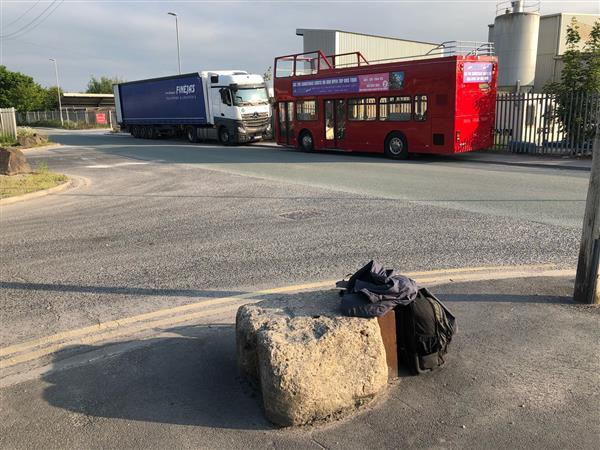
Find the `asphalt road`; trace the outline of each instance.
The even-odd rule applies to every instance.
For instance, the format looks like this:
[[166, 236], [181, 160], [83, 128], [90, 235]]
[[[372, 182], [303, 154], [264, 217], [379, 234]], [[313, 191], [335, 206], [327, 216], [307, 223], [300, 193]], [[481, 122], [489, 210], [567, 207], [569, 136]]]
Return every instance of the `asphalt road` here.
[[342, 277], [373, 258], [401, 271], [492, 265], [551, 263], [570, 268], [575, 266], [589, 172], [558, 167], [522, 167], [504, 163], [501, 157], [493, 163], [461, 158], [422, 158], [406, 162], [390, 161], [380, 157], [342, 154], [306, 154], [288, 150], [255, 146], [225, 147], [168, 140], [153, 141], [97, 132], [54, 132], [50, 138], [66, 146], [27, 153], [32, 166], [45, 161], [52, 170], [87, 179], [87, 183], [76, 189], [35, 200], [2, 207], [2, 294], [0, 339], [6, 345], [64, 330], [212, 297], [276, 286]]

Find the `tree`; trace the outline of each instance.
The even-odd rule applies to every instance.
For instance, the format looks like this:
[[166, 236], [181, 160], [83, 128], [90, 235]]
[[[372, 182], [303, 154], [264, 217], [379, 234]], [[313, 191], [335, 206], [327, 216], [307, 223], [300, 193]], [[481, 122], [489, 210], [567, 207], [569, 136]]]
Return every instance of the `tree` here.
[[[59, 106], [58, 99], [58, 86], [52, 86], [45, 89], [45, 96], [43, 109], [48, 110], [58, 110]], [[60, 93], [62, 94], [64, 90], [60, 89]]]
[[263, 78], [265, 82], [270, 81], [272, 78], [272, 68], [270, 65], [263, 74]]
[[560, 82], [550, 83], [545, 90], [556, 94], [557, 107], [555, 112], [557, 116], [564, 125], [568, 138], [578, 146], [591, 142], [596, 130], [596, 118], [593, 114], [589, 115], [591, 119], [586, 120], [585, 113], [593, 110], [600, 97], [600, 21], [595, 22], [583, 48], [580, 47], [581, 38], [576, 18], [573, 18], [567, 29], [566, 40], [566, 49], [563, 55], [564, 68], [561, 73]]
[[101, 76], [99, 79], [92, 75], [90, 80], [88, 83], [86, 93], [107, 94], [113, 94], [113, 84], [120, 83], [125, 81], [117, 77], [112, 78], [104, 76]]
[[38, 84], [34, 82], [33, 78], [18, 72], [9, 71], [6, 67], [0, 65], [0, 108], [4, 108], [13, 107], [21, 112], [37, 110], [43, 109], [46, 101], [46, 90]]

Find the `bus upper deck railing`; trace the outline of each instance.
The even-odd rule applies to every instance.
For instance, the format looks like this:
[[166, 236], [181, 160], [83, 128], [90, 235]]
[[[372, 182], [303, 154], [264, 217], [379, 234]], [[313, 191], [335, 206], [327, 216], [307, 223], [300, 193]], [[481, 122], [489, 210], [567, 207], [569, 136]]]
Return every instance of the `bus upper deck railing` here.
[[425, 53], [388, 58], [369, 61], [359, 52], [353, 52], [335, 55], [325, 55], [320, 51], [308, 52], [297, 54], [282, 56], [275, 59], [275, 77], [280, 78], [316, 74], [322, 71], [343, 68], [361, 67], [373, 64], [380, 64], [460, 55], [465, 56], [494, 56], [494, 44], [489, 42], [465, 41], [447, 41], [433, 47]]

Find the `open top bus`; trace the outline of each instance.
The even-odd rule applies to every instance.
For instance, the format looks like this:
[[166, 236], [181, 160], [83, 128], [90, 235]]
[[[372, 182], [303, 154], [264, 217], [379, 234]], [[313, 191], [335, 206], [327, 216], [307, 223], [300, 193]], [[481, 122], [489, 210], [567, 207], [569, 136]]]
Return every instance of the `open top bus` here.
[[497, 60], [493, 53], [493, 43], [442, 43], [425, 55], [368, 62], [360, 52], [326, 56], [320, 51], [281, 56], [275, 59], [274, 86], [276, 105], [275, 131], [278, 144], [298, 148], [305, 151], [322, 150], [335, 150], [383, 153], [392, 158], [405, 159], [411, 153], [452, 154], [488, 148], [493, 142], [497, 70]]

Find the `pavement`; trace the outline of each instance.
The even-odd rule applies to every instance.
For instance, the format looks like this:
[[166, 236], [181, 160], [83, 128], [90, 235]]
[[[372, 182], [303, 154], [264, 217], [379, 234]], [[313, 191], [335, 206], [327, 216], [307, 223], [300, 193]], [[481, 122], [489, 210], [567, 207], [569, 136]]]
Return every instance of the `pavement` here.
[[[512, 156], [423, 157], [403, 163], [374, 156], [331, 153], [306, 154], [284, 149], [254, 146], [223, 147], [172, 140], [147, 141], [95, 131], [77, 132], [51, 131], [51, 139], [64, 145], [27, 155], [32, 164], [45, 160], [50, 169], [86, 180], [74, 189], [0, 208], [3, 233], [0, 285], [0, 396], [0, 447], [199, 447], [203, 448], [274, 447], [460, 447], [537, 446], [538, 441], [550, 447], [587, 448], [599, 418], [589, 403], [597, 397], [597, 311], [570, 304], [571, 274], [576, 263], [589, 172], [568, 162], [542, 165], [515, 164]], [[331, 282], [357, 269], [371, 258], [430, 283], [435, 272], [437, 287], [459, 317], [461, 332], [454, 364], [426, 378], [403, 378], [386, 401], [350, 422], [307, 430], [275, 430], [263, 421], [256, 398], [234, 374], [232, 313], [239, 304], [273, 294], [294, 295], [295, 290], [327, 289]], [[482, 271], [495, 282], [472, 277]], [[441, 381], [447, 377], [454, 382], [452, 390]], [[523, 399], [514, 412], [512, 400]]]
[[[415, 378], [404, 373], [389, 385], [386, 395], [350, 419], [296, 429], [276, 429], [263, 418], [259, 396], [236, 374], [233, 317], [192, 325], [171, 327], [161, 334], [144, 340], [81, 346], [85, 359], [61, 366], [56, 355], [57, 367], [38, 378], [3, 388], [0, 406], [0, 447], [5, 448], [197, 448], [215, 449], [310, 448], [499, 448], [596, 449], [600, 424], [598, 387], [600, 352], [599, 309], [571, 303], [573, 277], [555, 276], [457, 282], [435, 285], [434, 290], [458, 318], [459, 329], [443, 369]], [[311, 290], [283, 295], [316, 295]]]
[[[493, 150], [493, 151], [484, 150], [446, 156], [438, 155], [433, 156], [425, 155], [412, 155], [412, 158], [420, 161], [433, 159], [437, 161], [444, 161], [465, 162], [502, 165], [521, 167], [553, 168], [567, 170], [574, 170], [591, 171], [591, 158], [587, 157], [577, 157], [549, 154], [545, 154], [533, 155]], [[270, 148], [278, 148], [278, 144], [271, 141], [266, 141], [254, 145]], [[126, 136], [126, 133], [120, 133], [121, 136]]]

